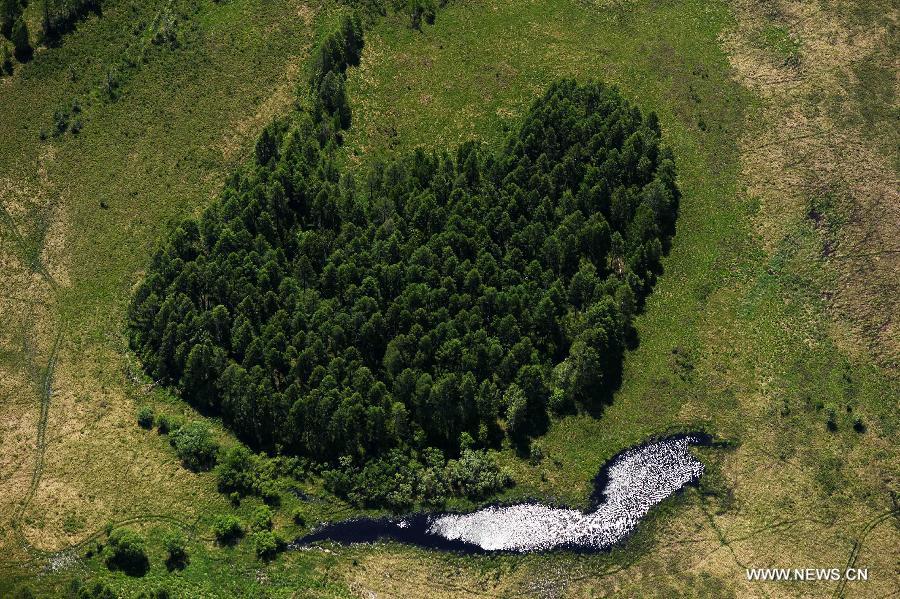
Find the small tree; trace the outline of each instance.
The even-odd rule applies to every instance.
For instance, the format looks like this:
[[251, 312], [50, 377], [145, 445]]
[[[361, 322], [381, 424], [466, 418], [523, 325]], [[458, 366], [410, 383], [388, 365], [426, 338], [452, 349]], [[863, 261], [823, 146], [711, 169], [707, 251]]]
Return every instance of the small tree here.
[[243, 535], [244, 531], [240, 521], [232, 515], [224, 514], [217, 517], [213, 523], [213, 530], [216, 537], [219, 542], [225, 544], [229, 544], [234, 542]]
[[527, 425], [527, 399], [523, 391], [517, 384], [513, 383], [507, 389], [504, 395], [504, 400], [507, 406], [507, 412], [506, 417], [508, 430], [511, 436], [515, 436], [524, 433]]
[[166, 565], [169, 570], [182, 569], [186, 566], [187, 562], [186, 540], [183, 534], [177, 530], [172, 530], [166, 534], [163, 540], [165, 549], [167, 553]]
[[81, 586], [77, 591], [76, 597], [79, 599], [116, 599], [116, 594], [104, 582], [96, 581], [91, 585]]
[[347, 97], [345, 87], [344, 76], [338, 72], [333, 71], [329, 71], [322, 80], [319, 87], [318, 98], [318, 104], [321, 110], [330, 116], [334, 117], [337, 125], [343, 129], [349, 128], [352, 120], [351, 111]]
[[143, 428], [148, 430], [153, 427], [154, 419], [154, 413], [152, 408], [148, 406], [142, 406], [137, 413], [137, 423]]
[[215, 463], [219, 445], [213, 438], [208, 426], [201, 422], [191, 422], [170, 434], [170, 441], [183, 464], [187, 468], [194, 471], [209, 470]]
[[254, 455], [243, 445], [236, 445], [222, 452], [215, 468], [215, 472], [219, 490], [223, 492], [235, 492], [241, 495], [248, 495], [253, 494], [257, 486], [258, 481]]
[[117, 528], [111, 532], [106, 546], [107, 552], [106, 562], [109, 569], [120, 570], [131, 576], [142, 576], [149, 568], [149, 561], [146, 553], [145, 542], [143, 538], [135, 532], [124, 528]]
[[252, 542], [257, 556], [261, 559], [270, 559], [282, 548], [283, 542], [271, 531], [266, 530], [257, 532], [253, 535]]
[[359, 15], [354, 13], [353, 15], [346, 15], [342, 18], [340, 30], [345, 44], [344, 57], [348, 64], [355, 66], [359, 64], [361, 54], [364, 44], [364, 38], [362, 24]]
[[12, 54], [5, 40], [0, 40], [0, 75], [5, 74], [12, 74], [13, 70], [12, 58]]
[[826, 422], [826, 429], [830, 432], [834, 432], [838, 429], [837, 418], [837, 408], [832, 404], [830, 403], [825, 406]]
[[422, 4], [420, 0], [413, 0], [410, 4], [410, 28], [417, 30], [421, 30], [421, 24], [423, 12]]
[[37, 597], [31, 587], [27, 585], [19, 587], [13, 595], [13, 599], [34, 599]]
[[21, 6], [18, 0], [0, 0], [0, 34], [10, 38], [14, 24], [21, 14]]
[[14, 53], [17, 59], [21, 62], [26, 62], [32, 58], [33, 50], [30, 44], [28, 28], [23, 18], [20, 16], [13, 25], [10, 38], [14, 46]]
[[49, 0], [44, 0], [42, 10], [42, 16], [41, 23], [44, 43], [51, 41], [54, 36], [54, 23], [50, 13]]
[[159, 434], [167, 434], [180, 428], [180, 421], [176, 418], [171, 417], [165, 414], [159, 414], [156, 418], [155, 423]]
[[294, 508], [292, 515], [292, 519], [295, 524], [300, 527], [304, 527], [306, 524], [306, 520], [304, 512], [301, 508]]

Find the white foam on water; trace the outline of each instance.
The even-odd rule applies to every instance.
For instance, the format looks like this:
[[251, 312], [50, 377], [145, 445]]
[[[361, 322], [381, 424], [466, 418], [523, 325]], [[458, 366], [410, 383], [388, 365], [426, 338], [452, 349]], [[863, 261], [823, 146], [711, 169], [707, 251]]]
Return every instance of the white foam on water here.
[[512, 551], [523, 552], [576, 546], [600, 549], [611, 546], [628, 535], [651, 508], [703, 473], [704, 465], [689, 452], [688, 446], [697, 440], [691, 437], [659, 441], [623, 452], [609, 468], [605, 494], [606, 500], [593, 512], [586, 514], [576, 510], [550, 507], [538, 504], [524, 504], [502, 507], [490, 507], [469, 514], [447, 515], [436, 518], [427, 531], [447, 539], [468, 542], [488, 551]]

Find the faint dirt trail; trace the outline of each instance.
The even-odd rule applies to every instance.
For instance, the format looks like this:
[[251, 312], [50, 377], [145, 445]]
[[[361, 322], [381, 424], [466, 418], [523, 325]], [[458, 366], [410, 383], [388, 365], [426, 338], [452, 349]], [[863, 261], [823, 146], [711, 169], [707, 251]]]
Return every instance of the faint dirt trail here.
[[[46, 449], [46, 432], [50, 406], [53, 392], [53, 378], [58, 356], [59, 346], [64, 332], [60, 329], [57, 333], [46, 366], [42, 369], [33, 369], [32, 376], [39, 387], [40, 411], [37, 427], [37, 437], [35, 449], [34, 464], [29, 488], [24, 498], [15, 512], [12, 523], [13, 530], [18, 540], [24, 549], [30, 553], [34, 552], [34, 549], [25, 537], [21, 530], [21, 523], [23, 515], [32, 502], [40, 482], [43, 472], [44, 457]], [[26, 346], [26, 356], [31, 352]]]
[[[900, 517], [900, 509], [896, 508], [880, 514], [866, 524], [854, 544], [845, 567], [845, 571], [855, 567], [859, 553], [868, 534], [876, 527], [893, 516], [896, 518]], [[840, 582], [832, 597], [844, 597], [847, 580], [842, 577]]]
[[[21, 374], [22, 389], [33, 388], [39, 405], [33, 456], [33, 467], [27, 489], [12, 513], [10, 528], [13, 538], [29, 555], [34, 550], [22, 531], [23, 517], [34, 499], [42, 478], [47, 439], [47, 426], [53, 391], [54, 376], [64, 329], [54, 322], [55, 304], [60, 286], [47, 264], [58, 257], [48, 253], [48, 233], [58, 218], [58, 200], [47, 174], [47, 162], [53, 160], [55, 153], [50, 149], [38, 157], [37, 182], [33, 184], [7, 179], [0, 180], [0, 234], [10, 243], [0, 248], [0, 257], [4, 266], [0, 274], [4, 289], [13, 292], [0, 295], [0, 311], [6, 313], [4, 336], [6, 343], [11, 343], [13, 331], [17, 324], [21, 327], [22, 341], [21, 353], [25, 366]], [[44, 364], [41, 354], [47, 351], [48, 341], [50, 345]], [[22, 466], [28, 459], [22, 455]]]

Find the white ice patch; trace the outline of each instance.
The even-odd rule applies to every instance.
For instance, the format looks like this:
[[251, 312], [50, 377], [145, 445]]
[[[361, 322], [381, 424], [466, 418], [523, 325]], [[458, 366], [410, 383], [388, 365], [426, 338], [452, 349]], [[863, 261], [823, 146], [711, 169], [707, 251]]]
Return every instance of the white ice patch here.
[[609, 469], [605, 491], [606, 501], [593, 512], [586, 514], [576, 510], [549, 507], [538, 504], [522, 504], [504, 507], [490, 507], [468, 514], [440, 516], [432, 523], [427, 532], [452, 540], [459, 540], [474, 544], [488, 551], [502, 550], [519, 552], [552, 549], [564, 546], [603, 548], [611, 546], [629, 534], [652, 507], [701, 475], [704, 467], [688, 450], [689, 443], [697, 441], [690, 437], [666, 440], [629, 450], [620, 455]]

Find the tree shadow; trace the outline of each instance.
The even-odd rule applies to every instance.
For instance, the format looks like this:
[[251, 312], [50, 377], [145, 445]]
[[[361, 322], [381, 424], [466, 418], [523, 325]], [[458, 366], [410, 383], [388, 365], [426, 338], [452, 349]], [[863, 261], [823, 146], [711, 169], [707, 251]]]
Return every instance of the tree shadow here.
[[177, 556], [169, 555], [165, 562], [166, 567], [168, 572], [179, 571], [184, 570], [189, 563], [189, 557], [186, 555]]
[[592, 394], [589, 401], [581, 403], [580, 410], [594, 418], [600, 418], [606, 407], [612, 403], [615, 395], [621, 387], [622, 382], [624, 355], [623, 358], [618, 360], [609, 368], [604, 373], [603, 385]]
[[140, 556], [120, 557], [112, 556], [107, 559], [107, 567], [111, 570], [118, 570], [131, 577], [142, 577], [148, 573], [150, 565], [149, 561], [145, 554]]

